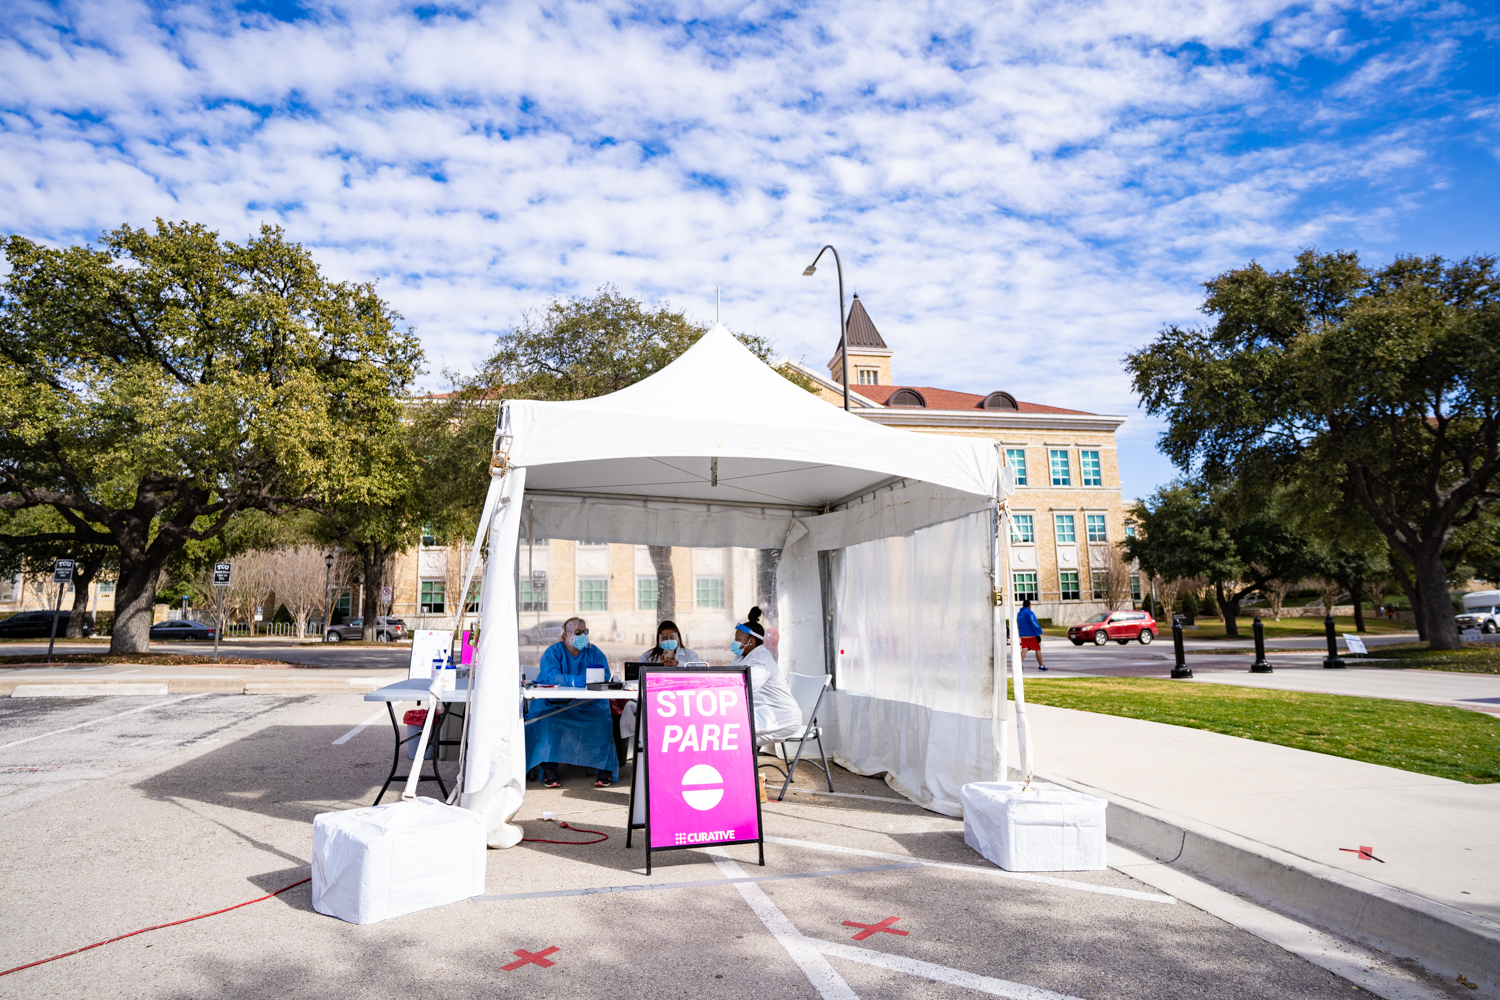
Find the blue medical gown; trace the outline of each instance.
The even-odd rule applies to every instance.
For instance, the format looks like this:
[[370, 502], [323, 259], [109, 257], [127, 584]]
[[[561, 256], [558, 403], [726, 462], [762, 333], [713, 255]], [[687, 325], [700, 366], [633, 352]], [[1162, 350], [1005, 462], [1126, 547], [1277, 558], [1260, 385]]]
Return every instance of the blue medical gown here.
[[[543, 763], [566, 763], [597, 770], [607, 770], [618, 780], [618, 763], [613, 735], [613, 720], [607, 700], [569, 701], [533, 699], [527, 713], [526, 738], [528, 771]], [[604, 668], [608, 677], [608, 660], [597, 647], [589, 646], [575, 655], [570, 654], [560, 640], [545, 650], [540, 660], [537, 683], [582, 688], [587, 684], [587, 668]]]

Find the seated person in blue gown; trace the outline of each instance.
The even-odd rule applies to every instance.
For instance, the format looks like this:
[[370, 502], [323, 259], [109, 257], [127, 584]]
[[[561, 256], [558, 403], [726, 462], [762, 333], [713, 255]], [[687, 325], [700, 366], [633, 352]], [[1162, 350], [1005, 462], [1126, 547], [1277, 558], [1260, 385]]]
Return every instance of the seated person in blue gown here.
[[[596, 770], [596, 786], [607, 787], [618, 778], [618, 765], [610, 707], [605, 700], [554, 700], [537, 698], [530, 702], [526, 723], [527, 771], [540, 767], [544, 787], [559, 787], [558, 765], [564, 763]], [[536, 684], [583, 688], [587, 685], [587, 668], [604, 668], [607, 678], [609, 667], [604, 653], [590, 644], [586, 621], [575, 616], [564, 623], [562, 638], [543, 652], [536, 680]]]

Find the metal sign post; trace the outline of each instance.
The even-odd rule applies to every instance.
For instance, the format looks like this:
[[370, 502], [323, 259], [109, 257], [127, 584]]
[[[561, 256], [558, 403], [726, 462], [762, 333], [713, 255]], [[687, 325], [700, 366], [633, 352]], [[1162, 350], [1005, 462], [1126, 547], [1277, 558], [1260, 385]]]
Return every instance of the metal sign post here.
[[54, 582], [58, 584], [58, 594], [55, 610], [52, 619], [46, 663], [50, 663], [53, 655], [58, 621], [65, 587], [71, 581], [75, 566], [75, 561], [71, 559], [63, 559], [59, 558], [54, 561]]
[[217, 661], [220, 635], [224, 628], [223, 603], [224, 589], [230, 585], [232, 569], [232, 564], [227, 562], [215, 563], [213, 574], [213, 585], [218, 593], [218, 614], [216, 623], [213, 658]]

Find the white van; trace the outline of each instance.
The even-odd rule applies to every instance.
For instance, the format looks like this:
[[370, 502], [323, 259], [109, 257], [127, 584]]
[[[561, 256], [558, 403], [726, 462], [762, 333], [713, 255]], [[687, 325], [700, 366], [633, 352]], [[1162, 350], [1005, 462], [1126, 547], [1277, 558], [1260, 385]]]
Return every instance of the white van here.
[[1500, 630], [1500, 590], [1489, 590], [1465, 594], [1462, 599], [1464, 610], [1456, 619], [1460, 630], [1471, 629], [1479, 629], [1485, 633], [1493, 633]]

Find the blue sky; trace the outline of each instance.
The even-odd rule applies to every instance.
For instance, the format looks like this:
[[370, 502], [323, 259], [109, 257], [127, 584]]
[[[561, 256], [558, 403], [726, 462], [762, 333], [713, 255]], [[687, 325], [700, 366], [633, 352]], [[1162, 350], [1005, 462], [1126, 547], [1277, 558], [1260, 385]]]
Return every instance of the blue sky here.
[[233, 3], [9, 3], [0, 8], [0, 229], [65, 244], [159, 216], [202, 221], [240, 239], [264, 221], [282, 225], [337, 277], [371, 279], [419, 331], [432, 366], [428, 385], [484, 356], [495, 334], [555, 294], [589, 293], [602, 283], [712, 319], [717, 285], [728, 325], [769, 336], [783, 352], [821, 366], [838, 338], [832, 275], [800, 276], [823, 242], [840, 247], [847, 277], [896, 351], [897, 380], [1131, 416], [1120, 438], [1126, 499], [1146, 493], [1173, 474], [1153, 448], [1157, 428], [1137, 410], [1119, 360], [1166, 323], [1196, 322], [1202, 281], [1252, 258], [1282, 267], [1300, 247], [1453, 256], [1499, 251], [1500, 19], [1492, 6], [1454, 2], [1173, 2], [842, 4], [723, 3], [351, 4], [280, 0]]

